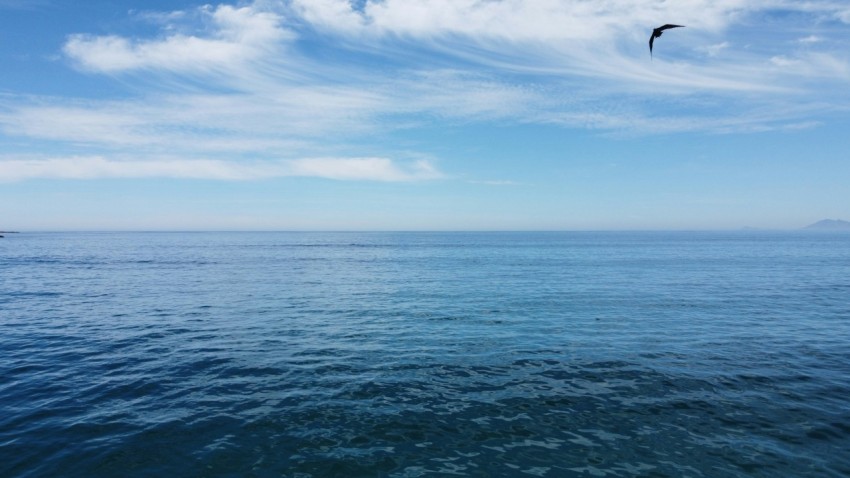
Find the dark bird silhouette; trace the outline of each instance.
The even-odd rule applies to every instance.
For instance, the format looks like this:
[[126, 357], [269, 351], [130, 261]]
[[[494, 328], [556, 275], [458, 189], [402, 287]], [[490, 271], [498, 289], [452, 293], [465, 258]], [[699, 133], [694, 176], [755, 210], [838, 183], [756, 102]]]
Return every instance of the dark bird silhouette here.
[[664, 25], [654, 29], [651, 36], [649, 40], [649, 47], [651, 55], [652, 56], [653, 45], [655, 38], [661, 37], [664, 30], [674, 28], [683, 27], [682, 25], [668, 24]]

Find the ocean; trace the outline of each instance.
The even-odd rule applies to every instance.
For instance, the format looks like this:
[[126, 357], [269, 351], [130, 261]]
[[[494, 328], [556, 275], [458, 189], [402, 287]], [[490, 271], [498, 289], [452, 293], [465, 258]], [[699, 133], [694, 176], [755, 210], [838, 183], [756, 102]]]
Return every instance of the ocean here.
[[0, 238], [0, 477], [522, 477], [850, 477], [850, 233], [739, 232], [357, 233], [21, 233]]

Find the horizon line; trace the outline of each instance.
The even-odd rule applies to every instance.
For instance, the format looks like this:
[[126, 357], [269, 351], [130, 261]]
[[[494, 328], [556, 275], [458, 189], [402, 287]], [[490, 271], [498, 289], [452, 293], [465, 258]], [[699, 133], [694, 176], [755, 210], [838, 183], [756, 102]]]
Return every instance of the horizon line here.
[[809, 226], [794, 228], [761, 228], [749, 227], [727, 228], [598, 228], [528, 229], [97, 229], [36, 229], [28, 230], [0, 231], [0, 234], [57, 233], [563, 233], [626, 232], [803, 232], [847, 232], [847, 229], [810, 228]]

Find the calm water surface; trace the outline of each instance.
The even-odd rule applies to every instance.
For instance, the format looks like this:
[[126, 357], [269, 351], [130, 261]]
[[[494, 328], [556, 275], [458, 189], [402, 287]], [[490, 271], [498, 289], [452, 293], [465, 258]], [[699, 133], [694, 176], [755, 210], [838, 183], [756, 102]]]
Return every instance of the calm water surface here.
[[319, 477], [520, 476], [703, 477], [850, 476], [850, 235], [786, 233], [41, 233], [8, 235], [0, 241], [0, 477], [198, 476]]

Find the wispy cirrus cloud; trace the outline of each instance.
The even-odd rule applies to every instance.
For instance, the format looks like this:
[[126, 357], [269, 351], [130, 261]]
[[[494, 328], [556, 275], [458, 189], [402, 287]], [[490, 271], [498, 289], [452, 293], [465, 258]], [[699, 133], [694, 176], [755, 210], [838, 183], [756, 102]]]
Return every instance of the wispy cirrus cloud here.
[[80, 157], [18, 158], [3, 158], [0, 162], [0, 181], [17, 181], [31, 179], [76, 179], [80, 180], [130, 178], [152, 178], [197, 179], [236, 181], [270, 179], [282, 177], [309, 177], [348, 181], [353, 180], [391, 182], [401, 182], [440, 178], [442, 176], [430, 162], [423, 160], [400, 162], [385, 158], [305, 158], [290, 160], [242, 161], [238, 162], [212, 159], [195, 159], [165, 158], [118, 160], [97, 156], [78, 156]]
[[[85, 75], [117, 77], [135, 87], [132, 98], [87, 100], [70, 97], [0, 97], [0, 129], [5, 135], [64, 145], [80, 157], [30, 160], [2, 159], [6, 180], [41, 177], [201, 177], [213, 179], [243, 179], [305, 175], [336, 179], [409, 180], [445, 177], [430, 163], [397, 163], [395, 150], [360, 155], [357, 149], [366, 138], [392, 136], [394, 132], [447, 121], [532, 123], [631, 134], [690, 131], [719, 132], [780, 129], [817, 124], [817, 116], [840, 108], [849, 97], [833, 86], [850, 82], [850, 56], [825, 33], [789, 32], [783, 42], [752, 44], [752, 38], [741, 37], [735, 27], [770, 14], [779, 26], [786, 11], [811, 17], [812, 24], [832, 21], [842, 33], [847, 8], [830, 1], [793, 2], [789, 1], [695, 0], [689, 2], [516, 0], [391, 0], [356, 2], [345, 0], [258, 0], [237, 6], [225, 4], [182, 11], [133, 13], [137, 18], [158, 24], [159, 34], [149, 37], [72, 33], [61, 48], [67, 61]], [[651, 26], [671, 20], [688, 26], [658, 42], [659, 54], [650, 62], [646, 43]], [[333, 160], [282, 160], [278, 158], [319, 158]], [[49, 176], [51, 167], [66, 174]]]
[[[693, 43], [714, 35], [724, 48], [730, 45], [726, 37], [736, 32], [732, 27], [748, 18], [783, 10], [811, 15], [814, 21], [843, 16], [846, 8], [827, 1], [799, 3], [782, 1], [700, 0], [667, 4], [640, 0], [611, 0], [589, 2], [506, 0], [483, 2], [476, 0], [371, 0], [355, 4], [346, 0], [293, 0], [289, 2], [262, 0], [240, 7], [225, 5], [203, 7], [190, 16], [200, 22], [195, 34], [179, 31], [193, 28], [173, 26], [170, 15], [160, 15], [165, 31], [179, 30], [153, 39], [135, 39], [116, 36], [71, 35], [63, 50], [77, 65], [95, 72], [116, 73], [142, 69], [193, 72], [208, 69], [215, 75], [216, 67], [235, 66], [247, 76], [273, 78], [292, 70], [333, 75], [334, 68], [323, 69], [315, 60], [302, 56], [283, 62], [278, 54], [284, 44], [298, 43], [298, 25], [307, 25], [325, 34], [347, 38], [342, 47], [388, 53], [394, 48], [409, 49], [412, 43], [420, 46], [426, 64], [434, 52], [508, 71], [530, 72], [545, 76], [577, 74], [606, 79], [711, 89], [752, 90], [766, 84], [757, 67], [751, 67], [754, 57], [736, 57], [736, 63], [689, 64], [688, 75], [679, 75], [679, 69], [666, 69], [664, 74], [653, 74], [654, 68], [634, 53], [644, 49], [649, 29], [663, 17], [687, 24], [688, 30], [677, 31], [678, 42], [691, 43], [690, 50], [710, 50], [711, 44]], [[834, 51], [820, 53], [834, 55], [836, 61], [847, 61]], [[256, 60], [248, 72], [244, 63]]]
[[375, 131], [374, 116], [382, 111], [382, 96], [345, 87], [332, 88], [303, 86], [282, 86], [276, 91], [222, 94], [204, 92], [180, 93], [165, 93], [138, 99], [110, 100], [85, 100], [32, 98], [25, 102], [0, 99], [0, 128], [8, 134], [46, 140], [89, 145], [110, 150], [131, 147], [137, 151], [154, 152], [171, 151], [209, 153], [214, 151], [282, 153], [298, 144], [305, 144], [330, 134], [344, 138]]
[[[716, 54], [720, 48], [728, 48], [735, 23], [783, 9], [813, 16], [813, 20], [843, 14], [844, 8], [827, 1], [799, 3], [783, 1], [707, 0], [661, 4], [644, 0], [608, 0], [592, 2], [505, 0], [486, 2], [474, 0], [387, 0], [352, 3], [347, 0], [295, 0], [288, 2], [265, 0], [238, 8], [225, 5], [200, 9], [206, 37], [178, 34], [152, 40], [133, 40], [114, 36], [94, 37], [73, 36], [65, 46], [66, 53], [80, 64], [104, 73], [145, 68], [186, 71], [210, 66], [238, 64], [243, 87], [254, 88], [265, 82], [274, 82], [297, 70], [305, 81], [325, 81], [334, 76], [349, 75], [360, 88], [367, 88], [375, 82], [384, 83], [388, 80], [350, 65], [339, 67], [321, 65], [310, 57], [297, 56], [286, 62], [268, 52], [279, 51], [282, 43], [298, 43], [298, 30], [283, 29], [283, 24], [305, 24], [327, 35], [345, 38], [344, 47], [356, 54], [359, 47], [391, 57], [394, 49], [421, 48], [422, 70], [427, 72], [434, 53], [456, 58], [459, 68], [489, 67], [493, 75], [517, 72], [534, 74], [537, 82], [547, 83], [564, 76], [577, 75], [604, 80], [594, 88], [669, 87], [679, 91], [716, 90], [732, 92], [779, 91], [800, 86], [793, 71], [764, 72], [763, 62], [777, 54], [761, 57], [740, 53], [721, 62], [681, 62], [675, 67], [648, 64], [644, 55], [634, 55], [645, 48], [647, 29], [665, 17], [687, 25], [689, 29], [677, 33], [677, 42], [691, 43], [691, 49]], [[850, 60], [838, 50], [824, 50], [815, 62], [823, 64], [826, 56], [832, 63], [848, 65]], [[711, 36], [722, 40], [716, 48], [695, 42]], [[467, 90], [456, 98], [462, 100], [477, 90]], [[259, 61], [246, 69], [244, 62], [253, 59]], [[401, 68], [417, 69], [417, 65], [402, 65]]]
[[[671, 87], [679, 91], [708, 90], [747, 92], [769, 89], [774, 92], [799, 86], [794, 73], [768, 74], [761, 69], [767, 56], [760, 52], [771, 49], [772, 36], [758, 48], [746, 48], [710, 62], [699, 61], [692, 53], [703, 51], [713, 57], [741, 36], [734, 26], [755, 22], [762, 16], [781, 16], [790, 13], [810, 16], [814, 24], [844, 14], [844, 7], [829, 1], [808, 2], [724, 0], [719, 1], [697, 0], [686, 2], [649, 2], [645, 0], [605, 0], [597, 2], [543, 0], [532, 2], [523, 0], [481, 1], [403, 0], [367, 1], [357, 8], [344, 0], [293, 0], [293, 9], [324, 32], [360, 39], [421, 42], [449, 54], [503, 71], [536, 74], [542, 79], [578, 75], [610, 82], [615, 89], [638, 84], [648, 88]], [[689, 28], [675, 32], [677, 44], [674, 67], [665, 56], [648, 63], [647, 39], [652, 27], [668, 21], [684, 24]], [[837, 63], [850, 64], [850, 59], [841, 48], [819, 51]], [[772, 48], [776, 51], [786, 46], [779, 43]]]
[[474, 0], [399, 0], [365, 1], [359, 8], [344, 0], [292, 0], [295, 10], [313, 24], [348, 33], [395, 34], [430, 37], [448, 34], [465, 36], [478, 39], [495, 38], [514, 41], [580, 40], [585, 41], [606, 40], [625, 30], [654, 24], [662, 15], [704, 28], [716, 30], [726, 26], [732, 15], [752, 8], [752, 2], [741, 0], [697, 1], [670, 3], [649, 2], [644, 0], [601, 0], [597, 2], [545, 0], [530, 1], [520, 0], [508, 0], [485, 2]]

